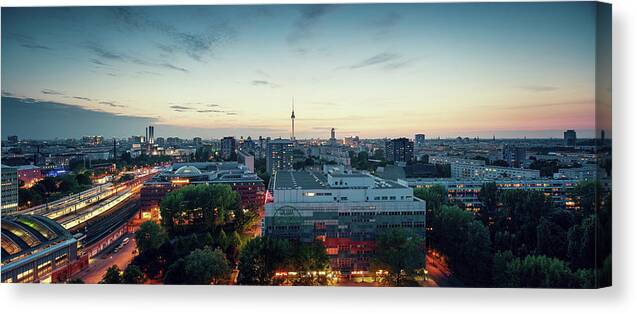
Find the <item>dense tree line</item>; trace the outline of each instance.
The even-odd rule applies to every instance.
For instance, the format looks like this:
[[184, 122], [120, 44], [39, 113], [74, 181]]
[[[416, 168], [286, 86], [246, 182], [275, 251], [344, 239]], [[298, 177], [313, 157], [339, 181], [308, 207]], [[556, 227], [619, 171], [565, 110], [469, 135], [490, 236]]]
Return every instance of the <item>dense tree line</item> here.
[[88, 172], [75, 174], [70, 174], [54, 177], [46, 177], [38, 182], [28, 189], [22, 188], [18, 191], [19, 206], [34, 206], [53, 201], [69, 195], [81, 192], [92, 187], [92, 181]]
[[574, 209], [555, 207], [552, 201], [539, 191], [523, 190], [499, 190], [494, 183], [486, 183], [478, 194], [482, 205], [479, 212], [475, 214], [450, 205], [446, 196], [446, 188], [439, 186], [415, 190], [416, 196], [428, 202], [428, 246], [444, 254], [456, 279], [469, 286], [530, 287], [590, 287], [609, 284], [611, 275], [611, 194], [595, 182], [581, 182], [573, 190], [571, 197], [575, 205]]
[[131, 263], [140, 269], [145, 280], [161, 280], [169, 284], [198, 284], [221, 283], [229, 278], [233, 265], [237, 264], [240, 250], [250, 237], [244, 232], [258, 222], [258, 216], [254, 211], [240, 209], [238, 194], [227, 185], [199, 185], [185, 187], [168, 193], [159, 206], [162, 217], [162, 225], [151, 222], [144, 222], [135, 233], [136, 244], [139, 253]]
[[280, 283], [274, 275], [278, 271], [298, 272], [297, 277], [293, 278], [291, 284], [296, 285], [322, 285], [326, 284], [327, 277], [314, 274], [307, 272], [316, 272], [329, 270], [329, 258], [322, 243], [320, 242], [304, 243], [296, 241], [266, 237], [256, 237], [248, 242], [240, 253], [238, 266], [239, 272], [238, 283], [246, 285], [270, 285]]
[[426, 250], [424, 241], [410, 230], [402, 228], [392, 228], [378, 235], [376, 243], [375, 257], [372, 262], [372, 271], [377, 270], [383, 270], [388, 272], [388, 283], [394, 286], [418, 286], [414, 278], [418, 275], [422, 275], [425, 265], [425, 254]]

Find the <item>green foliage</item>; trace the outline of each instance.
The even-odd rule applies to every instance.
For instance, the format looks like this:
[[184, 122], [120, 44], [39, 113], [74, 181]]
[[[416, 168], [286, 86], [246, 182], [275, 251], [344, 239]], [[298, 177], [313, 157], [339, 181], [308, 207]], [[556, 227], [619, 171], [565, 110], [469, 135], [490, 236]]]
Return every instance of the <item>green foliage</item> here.
[[307, 243], [291, 242], [286, 240], [263, 237], [256, 237], [245, 244], [239, 256], [239, 275], [238, 280], [239, 284], [248, 285], [270, 285], [275, 283], [273, 279], [275, 272], [279, 270], [295, 271], [300, 272], [299, 277], [291, 282], [294, 285], [316, 285], [325, 283], [317, 277], [310, 275], [306, 275], [305, 272], [312, 271], [324, 271], [329, 269], [329, 258], [326, 253], [323, 244], [319, 242]]
[[567, 241], [567, 231], [562, 228], [561, 226], [547, 218], [542, 217], [536, 228], [536, 236], [537, 242], [534, 253], [536, 255], [545, 255], [550, 257], [565, 258], [568, 246]]
[[579, 209], [580, 217], [586, 217], [597, 212], [597, 210], [601, 208], [603, 193], [604, 192], [600, 183], [598, 182], [583, 181], [576, 185], [572, 192], [572, 196], [575, 200], [576, 204]]
[[259, 158], [255, 159], [255, 171], [259, 177], [260, 178], [264, 181], [264, 185], [267, 187], [269, 183], [270, 176], [267, 172], [267, 168], [266, 159], [264, 158]]
[[431, 239], [432, 246], [447, 256], [449, 265], [457, 279], [470, 286], [483, 286], [488, 284], [490, 279], [491, 254], [491, 242], [488, 231], [485, 226], [478, 221], [475, 221], [472, 213], [463, 210], [455, 206], [449, 206], [443, 205], [440, 209], [433, 211], [431, 226], [432, 226]]
[[363, 151], [357, 154], [353, 152], [350, 152], [350, 162], [352, 167], [356, 169], [361, 170], [373, 171], [375, 170], [375, 166], [373, 163], [369, 162], [369, 157], [368, 153]]
[[316, 271], [325, 270], [329, 268], [329, 258], [326, 253], [324, 245], [320, 242], [316, 241], [308, 244], [300, 244], [292, 247], [291, 258], [289, 268], [292, 270], [299, 272]]
[[18, 190], [18, 194], [19, 206], [33, 206], [38, 205], [44, 203], [44, 196], [36, 190], [32, 188], [28, 189], [24, 189], [22, 188]]
[[228, 238], [224, 230], [223, 229], [219, 232], [217, 240], [220, 248], [225, 251], [229, 246], [229, 243]]
[[479, 193], [478, 194], [478, 198], [481, 203], [480, 218], [485, 225], [489, 225], [490, 222], [494, 221], [498, 205], [498, 199], [499, 195], [497, 186], [494, 182], [490, 182], [482, 185]]
[[114, 265], [107, 269], [107, 270], [100, 283], [105, 284], [119, 284], [123, 283], [122, 274], [121, 276], [121, 271], [117, 265]]
[[247, 210], [241, 210], [235, 211], [234, 226], [235, 230], [241, 233], [245, 232], [256, 225], [260, 222], [260, 217], [257, 209], [249, 209]]
[[28, 189], [19, 189], [19, 206], [34, 206], [53, 201], [72, 194], [81, 192], [93, 186], [92, 183], [87, 174], [68, 174], [63, 176], [53, 177], [46, 177]]
[[592, 215], [583, 220], [581, 224], [571, 227], [568, 232], [568, 257], [571, 264], [574, 268], [590, 268], [595, 266], [596, 258], [595, 252], [596, 246], [596, 237], [595, 239], [596, 228], [598, 228], [597, 219], [595, 215]]
[[558, 161], [554, 160], [534, 160], [529, 166], [530, 169], [539, 170], [540, 172], [540, 176], [545, 177], [553, 177], [553, 174], [559, 171], [560, 167], [560, 165]]
[[142, 284], [144, 281], [144, 275], [141, 269], [141, 268], [136, 265], [132, 264], [131, 264], [126, 267], [126, 268], [123, 273], [122, 279], [123, 283], [130, 284]]
[[92, 181], [89, 175], [85, 173], [81, 173], [81, 174], [76, 175], [75, 179], [79, 185], [92, 185]]
[[86, 170], [85, 161], [84, 159], [79, 159], [75, 158], [77, 159], [71, 159], [69, 162], [68, 169], [77, 174], [80, 173], [84, 172]]
[[164, 281], [167, 284], [194, 284], [203, 285], [213, 283], [217, 283], [230, 277], [231, 271], [229, 264], [224, 255], [220, 250], [200, 249], [196, 249], [184, 258], [179, 259], [168, 268]]
[[515, 248], [514, 255], [525, 255], [531, 253], [537, 242], [536, 235], [538, 234], [536, 229], [542, 217], [552, 214], [554, 210], [551, 201], [542, 193], [538, 191], [516, 190], [507, 190], [499, 192], [499, 199], [502, 206], [496, 214], [494, 227], [497, 231], [502, 232], [507, 231], [511, 236], [511, 246], [507, 247], [502, 247], [496, 246], [496, 250], [503, 250]]
[[141, 224], [140, 228], [135, 232], [136, 245], [140, 253], [143, 253], [147, 251], [157, 249], [167, 240], [167, 236], [165, 232], [161, 226], [151, 221], [149, 221]]
[[283, 267], [288, 260], [291, 250], [289, 242], [285, 240], [262, 237], [256, 237], [247, 243], [239, 255], [239, 270], [238, 283], [246, 285], [271, 285], [275, 271]]
[[397, 228], [390, 229], [380, 234], [377, 239], [377, 244], [375, 258], [373, 262], [373, 268], [385, 270], [389, 272], [389, 276], [394, 285], [400, 286], [410, 279], [413, 279], [417, 272], [425, 267], [425, 248], [423, 240], [407, 229]]
[[601, 268], [599, 271], [599, 278], [598, 283], [599, 287], [607, 287], [612, 285], [612, 258], [609, 254], [604, 260]]
[[156, 278], [165, 271], [170, 264], [176, 259], [175, 250], [174, 246], [169, 241], [165, 241], [159, 248], [142, 251], [138, 255], [133, 258], [132, 264], [139, 266], [143, 273], [149, 278]]
[[427, 188], [418, 188], [414, 189], [414, 196], [426, 201], [426, 205], [429, 210], [438, 209], [444, 204], [448, 203], [448, 192], [446, 187], [442, 185], [436, 184], [431, 187]]
[[592, 272], [589, 270], [584, 270], [572, 272], [565, 262], [558, 259], [544, 256], [529, 255], [523, 258], [514, 257], [510, 252], [496, 254], [494, 258], [494, 277], [493, 275], [494, 286], [501, 287], [551, 288], [587, 288], [592, 287]]
[[214, 227], [222, 225], [228, 221], [229, 212], [238, 211], [240, 207], [240, 199], [239, 194], [233, 191], [229, 185], [189, 185], [167, 194], [161, 201], [160, 208], [163, 223], [170, 234], [180, 234], [193, 232], [212, 231]]

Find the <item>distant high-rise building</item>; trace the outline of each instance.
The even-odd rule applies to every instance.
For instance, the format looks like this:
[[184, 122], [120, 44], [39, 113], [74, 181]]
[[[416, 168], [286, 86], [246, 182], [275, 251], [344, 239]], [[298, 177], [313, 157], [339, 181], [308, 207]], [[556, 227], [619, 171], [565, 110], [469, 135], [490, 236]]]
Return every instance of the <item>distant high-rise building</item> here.
[[336, 145], [336, 141], [335, 130], [334, 128], [331, 128], [331, 130], [329, 142], [330, 145], [334, 146]]
[[256, 145], [255, 143], [249, 135], [243, 142], [240, 147], [240, 149], [245, 151], [253, 155], [256, 149]]
[[415, 134], [415, 146], [418, 147], [423, 147], [425, 144], [425, 134]]
[[1, 191], [0, 197], [1, 209], [3, 214], [13, 212], [17, 210], [18, 206], [18, 179], [17, 168], [1, 165]]
[[129, 142], [132, 144], [141, 144], [143, 141], [143, 136], [139, 136], [135, 135], [129, 138]]
[[526, 159], [527, 151], [526, 147], [509, 145], [504, 145], [503, 150], [503, 158], [509, 165], [511, 167], [519, 168], [523, 166], [523, 164]]
[[193, 140], [193, 144], [196, 146], [201, 146], [202, 144], [202, 138], [200, 137], [194, 137]]
[[155, 139], [155, 143], [160, 146], [164, 146], [165, 144], [165, 139], [162, 137], [158, 137]]
[[226, 160], [233, 159], [236, 155], [236, 141], [234, 137], [225, 137], [222, 139], [221, 148], [221, 157]]
[[568, 130], [564, 132], [564, 141], [566, 146], [576, 146], [576, 132], [573, 130]]
[[14, 135], [10, 135], [9, 137], [8, 135], [8, 144], [10, 145], [14, 145], [18, 143], [18, 136]]
[[177, 137], [169, 137], [165, 139], [167, 146], [176, 146], [180, 144], [181, 144], [181, 139]]
[[146, 139], [147, 137], [148, 144], [153, 144], [155, 143], [154, 130], [154, 126], [149, 126], [148, 129], [148, 133]]
[[385, 149], [385, 157], [387, 161], [392, 162], [407, 162], [413, 160], [413, 155], [414, 143], [406, 138], [397, 138], [386, 142]]
[[289, 140], [279, 139], [270, 141], [267, 144], [266, 166], [268, 174], [271, 174], [279, 170], [289, 170], [293, 168], [293, 156], [294, 142]]

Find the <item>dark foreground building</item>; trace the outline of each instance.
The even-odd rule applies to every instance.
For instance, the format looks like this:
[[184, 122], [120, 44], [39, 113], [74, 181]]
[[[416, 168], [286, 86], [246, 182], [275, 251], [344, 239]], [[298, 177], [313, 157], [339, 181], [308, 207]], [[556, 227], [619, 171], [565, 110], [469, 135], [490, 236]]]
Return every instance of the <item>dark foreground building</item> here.
[[2, 260], [1, 279], [3, 283], [55, 282], [62, 278], [68, 278], [73, 269], [73, 265], [78, 261], [78, 251], [79, 241], [60, 225], [56, 222], [43, 216], [32, 215], [2, 216], [1, 225]]

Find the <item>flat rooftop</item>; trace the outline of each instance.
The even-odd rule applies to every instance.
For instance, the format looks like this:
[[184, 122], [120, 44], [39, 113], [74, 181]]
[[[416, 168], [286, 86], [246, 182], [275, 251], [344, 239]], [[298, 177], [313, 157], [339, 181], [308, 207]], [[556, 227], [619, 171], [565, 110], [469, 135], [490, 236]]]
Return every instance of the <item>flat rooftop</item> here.
[[[346, 187], [333, 187], [329, 185], [327, 175], [322, 172], [316, 171], [278, 171], [272, 179], [274, 183], [272, 187], [275, 190], [298, 189], [316, 190], [317, 189], [329, 189], [348, 188]], [[372, 176], [375, 180], [375, 184], [373, 188], [377, 189], [400, 188], [406, 188], [406, 187], [394, 181], [385, 180]], [[365, 177], [369, 175], [362, 173], [343, 174], [332, 174], [333, 177]]]
[[327, 178], [322, 172], [304, 171], [278, 171], [274, 177], [274, 189], [280, 190], [283, 189], [326, 189], [330, 188], [327, 182]]

